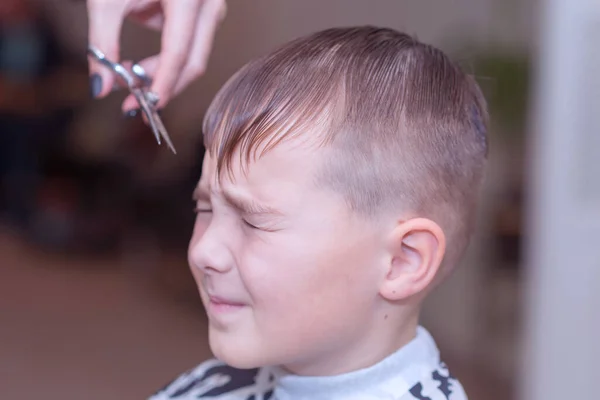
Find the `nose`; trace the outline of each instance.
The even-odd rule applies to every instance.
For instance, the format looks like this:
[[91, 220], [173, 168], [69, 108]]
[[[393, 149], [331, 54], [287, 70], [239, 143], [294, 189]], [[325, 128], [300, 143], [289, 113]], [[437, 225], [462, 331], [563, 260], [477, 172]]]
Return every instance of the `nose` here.
[[188, 255], [190, 266], [197, 269], [206, 274], [225, 273], [232, 269], [233, 263], [233, 259], [231, 251], [225, 239], [229, 236], [222, 229], [213, 223], [209, 223], [206, 229], [195, 229], [189, 246]]

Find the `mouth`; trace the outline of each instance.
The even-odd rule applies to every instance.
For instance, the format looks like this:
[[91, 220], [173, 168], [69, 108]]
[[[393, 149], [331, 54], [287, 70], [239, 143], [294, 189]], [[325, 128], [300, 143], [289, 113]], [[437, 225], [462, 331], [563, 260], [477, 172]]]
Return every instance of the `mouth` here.
[[208, 295], [208, 305], [209, 311], [216, 313], [224, 313], [236, 311], [242, 308], [246, 307], [246, 304], [239, 302], [223, 298], [216, 296]]

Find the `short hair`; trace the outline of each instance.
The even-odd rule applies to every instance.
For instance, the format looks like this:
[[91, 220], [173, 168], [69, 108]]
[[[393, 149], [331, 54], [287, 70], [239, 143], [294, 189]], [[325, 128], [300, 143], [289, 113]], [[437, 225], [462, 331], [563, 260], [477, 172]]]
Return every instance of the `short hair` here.
[[456, 264], [467, 246], [474, 224], [475, 210], [487, 154], [487, 108], [482, 93], [473, 77], [465, 73], [440, 50], [404, 33], [391, 29], [366, 26], [329, 29], [292, 41], [271, 54], [249, 62], [225, 84], [207, 111], [203, 127], [205, 147], [217, 161], [217, 173], [230, 169], [235, 153], [244, 166], [285, 140], [311, 134], [320, 146], [327, 147], [330, 152], [315, 181], [342, 194], [351, 208], [359, 214], [370, 216], [389, 210], [402, 210], [415, 216], [430, 217], [440, 224], [447, 238], [446, 262]]

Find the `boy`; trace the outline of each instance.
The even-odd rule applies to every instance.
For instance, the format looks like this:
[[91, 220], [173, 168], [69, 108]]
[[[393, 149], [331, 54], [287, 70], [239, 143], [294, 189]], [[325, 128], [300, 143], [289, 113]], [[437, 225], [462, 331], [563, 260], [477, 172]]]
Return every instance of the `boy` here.
[[474, 208], [486, 158], [486, 106], [476, 83], [438, 50], [392, 29], [362, 27], [329, 29], [294, 41], [271, 54], [247, 64], [226, 83], [209, 108], [203, 128], [207, 151], [202, 176], [195, 194], [197, 218], [189, 249], [189, 262], [208, 314], [210, 347], [218, 360], [208, 361], [181, 377], [153, 396], [151, 400], [204, 398], [258, 400], [416, 399], [420, 400], [467, 399], [459, 382], [449, 374], [430, 335], [418, 323], [420, 305], [431, 289], [448, 275], [465, 250], [473, 225]]

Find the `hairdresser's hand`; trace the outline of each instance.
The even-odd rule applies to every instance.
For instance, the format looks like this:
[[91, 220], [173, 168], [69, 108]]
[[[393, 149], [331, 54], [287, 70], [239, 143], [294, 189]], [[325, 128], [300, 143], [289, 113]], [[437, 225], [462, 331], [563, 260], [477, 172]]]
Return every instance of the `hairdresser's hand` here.
[[[211, 49], [215, 32], [220, 21], [224, 18], [226, 11], [226, 0], [88, 0], [89, 28], [89, 43], [97, 47], [112, 61], [120, 61], [120, 42], [121, 28], [125, 18], [131, 19], [149, 28], [162, 31], [161, 53], [138, 62], [153, 79], [151, 90], [159, 95], [160, 100], [158, 107], [164, 107], [168, 101], [204, 72]], [[92, 95], [99, 98], [108, 95], [116, 81], [114, 75], [107, 69], [95, 61], [90, 61], [90, 80]], [[124, 113], [139, 107], [132, 95], [123, 102]]]

